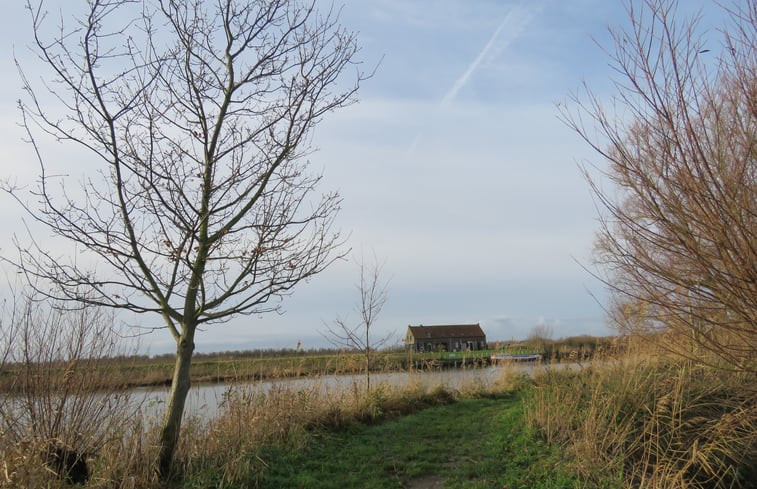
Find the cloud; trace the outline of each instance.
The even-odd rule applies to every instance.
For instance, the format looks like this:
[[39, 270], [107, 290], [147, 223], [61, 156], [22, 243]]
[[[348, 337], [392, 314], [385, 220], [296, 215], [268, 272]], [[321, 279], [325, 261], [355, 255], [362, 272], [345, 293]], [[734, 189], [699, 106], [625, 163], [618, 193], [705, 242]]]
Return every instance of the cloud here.
[[461, 89], [466, 85], [477, 69], [482, 62], [487, 59], [490, 54], [497, 54], [504, 50], [516, 39], [517, 39], [533, 18], [541, 9], [541, 6], [537, 6], [528, 8], [519, 6], [515, 6], [511, 8], [485, 45], [465, 71], [455, 82], [448, 92], [446, 93], [441, 102], [441, 107], [445, 107], [452, 103]]

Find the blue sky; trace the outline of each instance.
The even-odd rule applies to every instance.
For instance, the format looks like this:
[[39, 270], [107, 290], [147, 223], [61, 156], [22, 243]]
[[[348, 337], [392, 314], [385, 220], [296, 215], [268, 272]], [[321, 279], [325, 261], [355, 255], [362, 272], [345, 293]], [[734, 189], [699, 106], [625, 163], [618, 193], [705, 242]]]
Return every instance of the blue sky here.
[[[557, 337], [581, 334], [611, 334], [598, 300], [604, 300], [604, 289], [580, 265], [589, 265], [597, 212], [576, 163], [586, 160], [602, 165], [581, 140], [558, 120], [557, 102], [565, 102], [584, 80], [602, 97], [609, 97], [611, 84], [607, 57], [595, 43], [608, 44], [607, 26], [625, 23], [623, 2], [602, 0], [346, 0], [341, 15], [343, 25], [358, 32], [365, 69], [380, 63], [374, 77], [363, 83], [358, 104], [329, 115], [315, 132], [313, 144], [320, 149], [310, 157], [312, 166], [324, 172], [323, 189], [337, 189], [345, 199], [338, 223], [356, 254], [374, 252], [385, 263], [383, 276], [390, 281], [388, 301], [375, 326], [377, 334], [395, 331], [398, 342], [408, 324], [481, 323], [490, 340], [524, 338], [535, 325], [547, 324]], [[323, 322], [350, 314], [356, 301], [357, 268], [353, 262], [341, 262], [304, 285], [284, 302], [285, 315], [242, 318], [200, 333], [196, 343], [200, 351], [295, 346], [299, 339], [305, 348], [323, 346]], [[0, 141], [6, 156], [0, 164], [1, 175], [28, 176], [34, 168], [32, 149], [22, 144], [15, 101], [20, 95], [20, 84], [12, 59], [12, 50], [22, 53], [29, 41], [28, 20], [18, 0], [13, 0], [0, 21], [1, 70], [0, 75]], [[0, 196], [0, 220], [6, 229], [20, 229], [20, 213], [5, 196]], [[159, 331], [142, 339], [142, 347], [156, 353], [174, 349], [168, 332]], [[8, 252], [10, 241], [7, 234], [0, 242], [2, 253]], [[158, 324], [159, 319], [143, 317], [142, 324]]]

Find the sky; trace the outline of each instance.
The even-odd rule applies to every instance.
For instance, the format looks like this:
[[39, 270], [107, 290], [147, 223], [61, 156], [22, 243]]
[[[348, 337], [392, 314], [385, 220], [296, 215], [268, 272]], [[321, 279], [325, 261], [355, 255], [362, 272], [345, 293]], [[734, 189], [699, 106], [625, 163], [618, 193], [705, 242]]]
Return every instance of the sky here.
[[[382, 278], [388, 282], [388, 299], [374, 326], [376, 337], [394, 333], [393, 343], [400, 343], [407, 325], [480, 323], [489, 340], [524, 339], [537, 325], [550, 328], [554, 338], [583, 334], [600, 335], [614, 334], [605, 317], [606, 290], [590, 273], [592, 244], [597, 226], [597, 209], [578, 166], [585, 161], [602, 168], [603, 163], [560, 119], [557, 104], [564, 103], [585, 81], [600, 98], [610, 100], [613, 74], [602, 46], [609, 48], [608, 26], [625, 25], [627, 16], [620, 0], [345, 0], [340, 23], [358, 33], [362, 66], [376, 75], [362, 83], [358, 103], [328, 115], [314, 133], [313, 144], [319, 149], [309, 157], [312, 167], [324, 173], [322, 188], [338, 190], [344, 201], [336, 225], [348, 235], [353, 259], [338, 263], [295, 290], [283, 303], [284, 313], [241, 318], [200, 331], [195, 341], [199, 352], [290, 347], [316, 348], [329, 345], [322, 333], [337, 316], [356, 321], [358, 271], [355, 258], [374, 255], [383, 263]], [[16, 101], [21, 95], [21, 84], [13, 62], [13, 51], [23, 61], [30, 39], [29, 20], [20, 0], [6, 4], [0, 23], [0, 141], [5, 156], [0, 163], [0, 178], [29, 175], [35, 164], [31, 148], [24, 143]], [[20, 233], [22, 213], [6, 195], [0, 195], [0, 226]], [[170, 334], [162, 329], [140, 339], [140, 349], [155, 354], [174, 350]], [[0, 253], [9, 253], [11, 231], [0, 237]], [[136, 318], [149, 326], [159, 318]], [[691, 1], [686, 8], [710, 4]]]

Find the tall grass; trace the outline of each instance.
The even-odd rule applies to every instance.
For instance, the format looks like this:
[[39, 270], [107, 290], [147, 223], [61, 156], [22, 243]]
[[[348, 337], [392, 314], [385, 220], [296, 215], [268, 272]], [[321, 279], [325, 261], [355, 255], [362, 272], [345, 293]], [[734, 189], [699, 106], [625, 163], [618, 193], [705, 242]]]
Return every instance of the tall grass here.
[[548, 370], [534, 378], [534, 387], [529, 391], [526, 414], [529, 423], [547, 442], [565, 447], [571, 464], [592, 484], [620, 487], [685, 488], [755, 487], [757, 475], [757, 383], [749, 376], [707, 368], [679, 358], [660, 355], [647, 353], [597, 360], [589, 367], [569, 370]]

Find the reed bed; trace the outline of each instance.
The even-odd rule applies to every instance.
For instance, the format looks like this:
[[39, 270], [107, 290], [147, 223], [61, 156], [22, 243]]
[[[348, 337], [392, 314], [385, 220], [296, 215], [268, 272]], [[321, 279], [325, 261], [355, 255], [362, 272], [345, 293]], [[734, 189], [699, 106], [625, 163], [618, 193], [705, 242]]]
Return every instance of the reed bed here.
[[751, 488], [757, 483], [757, 383], [748, 375], [707, 368], [689, 361], [656, 353], [635, 355], [597, 360], [592, 365], [565, 370], [548, 370], [536, 376], [527, 397], [526, 415], [530, 426], [548, 443], [564, 447], [568, 462], [592, 485], [618, 487], [673, 488]]

